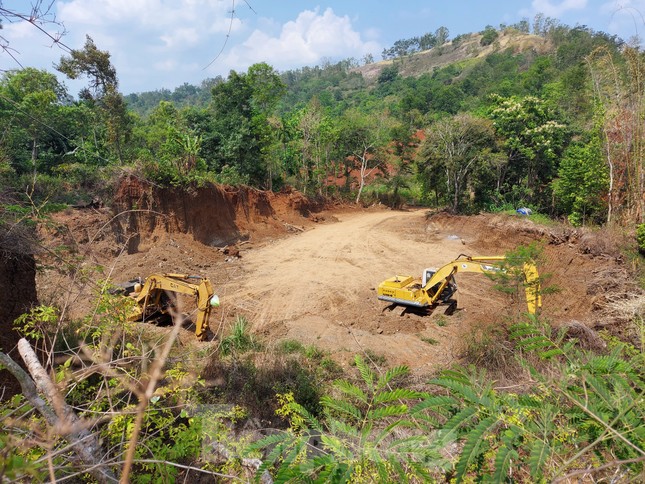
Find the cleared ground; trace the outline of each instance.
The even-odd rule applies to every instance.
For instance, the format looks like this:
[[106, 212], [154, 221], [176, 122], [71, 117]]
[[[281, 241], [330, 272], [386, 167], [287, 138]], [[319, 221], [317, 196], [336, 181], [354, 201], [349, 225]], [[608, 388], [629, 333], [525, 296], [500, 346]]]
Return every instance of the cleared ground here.
[[[355, 353], [362, 352], [384, 357], [388, 365], [407, 364], [418, 374], [424, 374], [458, 361], [469, 343], [492, 325], [502, 325], [509, 316], [526, 311], [523, 299], [514, 301], [493, 288], [490, 279], [476, 274], [458, 275], [458, 311], [448, 317], [441, 306], [428, 316], [403, 313], [401, 308], [390, 311], [376, 296], [376, 287], [381, 280], [396, 274], [420, 275], [425, 267], [442, 266], [462, 253], [469, 255], [500, 255], [520, 244], [536, 242], [543, 246], [545, 255], [541, 270], [550, 274], [548, 283], [557, 286], [558, 293], [544, 297], [544, 314], [556, 325], [576, 319], [590, 325], [598, 325], [600, 313], [594, 313], [602, 304], [611, 286], [622, 289], [625, 272], [616, 258], [597, 242], [592, 244], [578, 233], [539, 227], [526, 218], [489, 215], [461, 217], [430, 213], [426, 210], [395, 211], [380, 208], [367, 210], [342, 210], [327, 212], [313, 220], [302, 218], [303, 224], [283, 223], [291, 232], [264, 230], [262, 237], [251, 237], [248, 242], [239, 244], [240, 257], [226, 256], [222, 251], [195, 241], [190, 234], [161, 232], [150, 235], [146, 250], [130, 254], [119, 250], [110, 237], [101, 235], [107, 214], [78, 211], [61, 216], [78, 242], [79, 234], [86, 234], [81, 242], [85, 267], [95, 262], [105, 267], [104, 274], [117, 281], [158, 272], [201, 273], [211, 278], [223, 304], [210, 319], [216, 339], [223, 334], [237, 315], [245, 315], [255, 331], [268, 345], [284, 339], [293, 339], [328, 350], [343, 364], [348, 364]], [[38, 281], [41, 299], [65, 297], [65, 306], [73, 317], [90, 310], [92, 287], [45, 272]], [[190, 340], [192, 335], [187, 330], [181, 340]]]

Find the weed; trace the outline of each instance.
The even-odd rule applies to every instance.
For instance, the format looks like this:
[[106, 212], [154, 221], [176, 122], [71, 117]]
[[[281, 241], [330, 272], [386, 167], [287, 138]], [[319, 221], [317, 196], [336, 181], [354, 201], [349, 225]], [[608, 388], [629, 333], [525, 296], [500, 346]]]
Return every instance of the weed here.
[[437, 326], [443, 327], [447, 326], [448, 322], [446, 318], [442, 316], [440, 316], [436, 321]]
[[387, 357], [385, 355], [376, 353], [371, 349], [367, 348], [365, 352], [366, 359], [373, 364], [377, 366], [382, 366], [386, 365], [387, 361]]
[[220, 351], [223, 356], [228, 356], [234, 352], [239, 353], [243, 353], [252, 350], [256, 350], [260, 348], [259, 342], [249, 333], [248, 322], [244, 316], [237, 316], [231, 330], [230, 334], [222, 339]]
[[299, 341], [292, 339], [287, 339], [279, 342], [277, 348], [278, 353], [285, 354], [301, 353], [304, 352], [304, 346]]
[[422, 341], [431, 345], [435, 345], [439, 344], [439, 341], [435, 339], [427, 337], [420, 337], [421, 341]]

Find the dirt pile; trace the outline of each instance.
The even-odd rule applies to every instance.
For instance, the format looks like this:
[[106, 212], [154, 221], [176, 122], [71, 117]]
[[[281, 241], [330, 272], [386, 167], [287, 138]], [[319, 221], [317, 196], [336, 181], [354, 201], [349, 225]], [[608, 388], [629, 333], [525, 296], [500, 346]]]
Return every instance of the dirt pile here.
[[259, 238], [269, 237], [288, 229], [289, 222], [296, 223], [313, 213], [321, 210], [320, 206], [307, 199], [295, 190], [285, 190], [279, 193], [262, 191], [248, 187], [232, 187], [212, 184], [187, 190], [157, 187], [130, 176], [122, 180], [113, 204], [116, 213], [122, 215], [114, 218], [113, 225], [119, 243], [127, 243], [128, 254], [151, 248], [146, 243], [154, 240], [154, 236], [159, 233], [188, 233], [197, 241], [209, 246], [220, 247], [248, 240], [253, 236]]

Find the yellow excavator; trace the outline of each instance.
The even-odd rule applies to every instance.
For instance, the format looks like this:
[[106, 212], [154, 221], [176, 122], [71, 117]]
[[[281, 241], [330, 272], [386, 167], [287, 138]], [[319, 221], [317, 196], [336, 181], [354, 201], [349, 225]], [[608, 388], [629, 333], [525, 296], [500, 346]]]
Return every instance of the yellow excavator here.
[[122, 285], [123, 291], [135, 300], [137, 304], [134, 311], [129, 317], [129, 321], [147, 321], [156, 320], [160, 317], [169, 315], [169, 311], [173, 306], [170, 295], [174, 293], [195, 296], [197, 300], [197, 313], [195, 335], [201, 341], [206, 339], [209, 323], [209, 318], [212, 307], [219, 307], [219, 297], [215, 295], [209, 279], [199, 276], [193, 276], [171, 273], [163, 273], [149, 275], [144, 282], [140, 279]]
[[[490, 274], [506, 271], [503, 263], [507, 257], [501, 256], [485, 256], [473, 257], [461, 254], [456, 259], [438, 269], [434, 268], [428, 268], [424, 270], [421, 279], [410, 276], [397, 275], [386, 280], [379, 284], [377, 291], [378, 299], [392, 303], [393, 307], [397, 305], [421, 309], [430, 309], [441, 303], [448, 304], [448, 312], [452, 312], [456, 307], [456, 301], [452, 297], [458, 288], [454, 278], [455, 274], [462, 272]], [[523, 264], [523, 273], [528, 312], [535, 315], [541, 307], [541, 301], [539, 276], [536, 266], [532, 263], [528, 262]]]

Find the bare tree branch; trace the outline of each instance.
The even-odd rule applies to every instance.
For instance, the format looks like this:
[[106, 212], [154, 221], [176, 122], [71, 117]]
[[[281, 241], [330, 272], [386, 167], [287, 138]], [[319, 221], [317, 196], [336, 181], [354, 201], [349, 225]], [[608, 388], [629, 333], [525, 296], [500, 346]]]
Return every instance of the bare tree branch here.
[[[110, 469], [106, 468], [104, 463], [97, 460], [97, 456], [100, 456], [100, 445], [95, 435], [87, 430], [86, 425], [66, 402], [41, 364], [28, 341], [23, 338], [18, 341], [18, 350], [35, 384], [35, 388], [27, 383], [27, 388], [31, 391], [32, 399], [34, 389], [43, 394], [48, 401], [53, 410], [44, 404], [50, 410], [43, 414], [48, 420], [54, 431], [70, 442], [77, 458], [82, 464], [90, 467], [90, 473], [100, 483], [116, 482], [116, 478]], [[22, 377], [21, 385], [30, 380], [21, 368], [22, 374], [16, 373]], [[11, 367], [6, 367], [13, 373]]]

